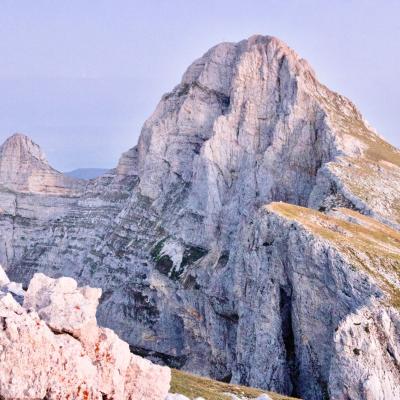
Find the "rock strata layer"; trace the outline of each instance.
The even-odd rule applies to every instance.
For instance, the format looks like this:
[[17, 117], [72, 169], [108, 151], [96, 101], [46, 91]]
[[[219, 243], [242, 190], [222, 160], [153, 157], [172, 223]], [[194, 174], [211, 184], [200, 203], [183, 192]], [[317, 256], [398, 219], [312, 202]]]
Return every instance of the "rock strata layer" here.
[[49, 168], [38, 149], [26, 137], [15, 135], [0, 148], [0, 261], [12, 278], [26, 285], [37, 271], [53, 277], [70, 276], [80, 283], [104, 288], [98, 311], [99, 323], [112, 328], [131, 345], [132, 351], [159, 362], [227, 381], [260, 387], [312, 400], [350, 398], [354, 400], [399, 399], [399, 301], [400, 153], [370, 128], [352, 102], [320, 84], [308, 63], [275, 37], [255, 36], [238, 43], [220, 43], [190, 65], [178, 86], [162, 97], [156, 109], [144, 125], [137, 146], [123, 154], [117, 167], [92, 181], [68, 180]]

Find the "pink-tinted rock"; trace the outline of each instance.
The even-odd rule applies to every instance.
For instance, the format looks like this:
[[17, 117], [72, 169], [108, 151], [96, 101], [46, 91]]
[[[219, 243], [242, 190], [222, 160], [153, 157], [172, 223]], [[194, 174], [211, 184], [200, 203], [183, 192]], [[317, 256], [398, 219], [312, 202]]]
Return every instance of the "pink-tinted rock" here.
[[128, 344], [120, 339], [111, 329], [97, 327], [95, 314], [101, 290], [89, 288], [78, 288], [76, 282], [70, 278], [51, 279], [42, 274], [36, 274], [30, 283], [22, 308], [10, 294], [2, 294], [0, 298], [0, 397], [7, 400], [16, 399], [36, 399], [41, 398], [63, 400], [71, 399], [156, 400], [164, 400], [168, 392], [170, 384], [170, 368], [155, 365], [150, 362], [130, 353]]
[[[127, 370], [125, 381], [126, 394], [128, 394], [128, 398], [131, 400], [154, 399], [165, 398], [168, 392], [170, 385], [170, 378], [171, 376], [169, 368], [161, 367], [141, 357], [132, 354], [131, 357], [129, 366]], [[146, 381], [146, 384], [141, 383]]]
[[[0, 336], [0, 397], [6, 399], [35, 399], [39, 398], [58, 399], [85, 399], [84, 392], [89, 394], [86, 398], [101, 399], [101, 394], [97, 389], [97, 371], [91, 360], [85, 353], [80, 342], [69, 335], [55, 335], [44, 322], [40, 320], [36, 313], [28, 313], [13, 299], [11, 295], [7, 294], [0, 299], [0, 319], [1, 323]], [[79, 387], [82, 393], [78, 393]]]
[[101, 289], [86, 287], [78, 288], [75, 280], [71, 278], [65, 277], [54, 279], [48, 277], [43, 274], [39, 273], [34, 275], [30, 283], [24, 299], [24, 306], [26, 309], [35, 310], [38, 314], [54, 331], [71, 333], [75, 336], [80, 336], [81, 330], [85, 329], [89, 326], [96, 325], [96, 311], [101, 293]]
[[128, 344], [120, 339], [112, 330], [104, 328], [99, 328], [93, 325], [89, 330], [84, 332], [80, 339], [87, 353], [96, 365], [99, 377], [99, 383], [100, 390], [111, 398], [121, 399], [130, 397], [124, 397], [125, 389], [125, 377], [130, 361], [131, 355]]

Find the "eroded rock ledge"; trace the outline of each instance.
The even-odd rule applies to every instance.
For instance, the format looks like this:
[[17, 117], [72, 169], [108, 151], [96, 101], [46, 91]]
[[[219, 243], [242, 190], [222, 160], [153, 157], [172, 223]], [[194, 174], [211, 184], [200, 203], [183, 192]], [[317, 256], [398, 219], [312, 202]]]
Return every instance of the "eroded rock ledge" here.
[[[24, 297], [23, 306], [16, 301], [5, 285], [0, 293], [0, 398], [7, 400], [24, 399], [90, 399], [137, 400], [141, 399], [164, 400], [170, 387], [170, 368], [158, 366], [149, 361], [130, 353], [128, 344], [120, 339], [112, 330], [97, 326], [96, 311], [101, 293], [101, 289], [86, 287], [78, 288], [76, 281], [71, 278], [52, 279], [42, 274], [35, 274]], [[6, 277], [1, 269], [1, 277]]]

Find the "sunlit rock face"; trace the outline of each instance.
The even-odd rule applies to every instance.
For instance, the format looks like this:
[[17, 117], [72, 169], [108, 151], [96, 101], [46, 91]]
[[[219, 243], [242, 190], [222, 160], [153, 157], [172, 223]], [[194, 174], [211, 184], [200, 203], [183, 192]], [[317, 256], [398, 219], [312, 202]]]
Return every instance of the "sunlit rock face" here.
[[[104, 288], [97, 315], [101, 324], [112, 328], [128, 342], [133, 351], [163, 363], [225, 380], [257, 386], [310, 399], [341, 398], [367, 399], [396, 397], [398, 350], [384, 351], [386, 344], [399, 342], [397, 328], [379, 334], [379, 317], [384, 314], [398, 327], [397, 303], [389, 301], [399, 289], [398, 270], [396, 231], [400, 225], [400, 154], [366, 124], [352, 102], [321, 85], [307, 62], [275, 37], [254, 36], [244, 42], [218, 44], [190, 66], [178, 86], [162, 97], [156, 109], [144, 125], [137, 146], [123, 154], [117, 168], [90, 182], [70, 181], [62, 195], [52, 187], [50, 195], [38, 185], [34, 190], [10, 177], [8, 158], [0, 158], [0, 261], [13, 279], [27, 283], [38, 270], [53, 277], [70, 276], [82, 283]], [[348, 322], [360, 312], [374, 318], [373, 343], [380, 343], [379, 362], [367, 381], [361, 369], [371, 370], [371, 360], [363, 353], [343, 353], [344, 343], [351, 343]], [[358, 235], [366, 224], [375, 230], [390, 229], [392, 240], [388, 245], [377, 233], [367, 233], [381, 243], [382, 257], [371, 257], [369, 249], [359, 248], [356, 261], [331, 238], [347, 230], [322, 216], [357, 225], [347, 235]], [[296, 208], [289, 217], [299, 229], [293, 234], [292, 225], [274, 209], [266, 213], [264, 207], [274, 201], [315, 210], [310, 217], [320, 229], [310, 229], [304, 220], [298, 221]], [[36, 169], [16, 158], [23, 177]], [[356, 268], [357, 260], [364, 260], [369, 269]], [[349, 208], [354, 214], [338, 213], [337, 207]], [[332, 232], [321, 238], [321, 233], [327, 226]], [[385, 270], [381, 279], [373, 272]], [[340, 240], [352, 243], [346, 234]]]
[[101, 290], [88, 287], [78, 288], [76, 282], [70, 278], [51, 279], [42, 274], [35, 274], [24, 297], [24, 303], [21, 307], [9, 293], [0, 292], [0, 316], [2, 327], [0, 334], [1, 357], [0, 372], [0, 397], [5, 400], [24, 399], [93, 399], [138, 400], [145, 399], [164, 400], [170, 386], [170, 368], [155, 365], [148, 361], [130, 353], [128, 344], [124, 342], [111, 330], [97, 326], [95, 314]]

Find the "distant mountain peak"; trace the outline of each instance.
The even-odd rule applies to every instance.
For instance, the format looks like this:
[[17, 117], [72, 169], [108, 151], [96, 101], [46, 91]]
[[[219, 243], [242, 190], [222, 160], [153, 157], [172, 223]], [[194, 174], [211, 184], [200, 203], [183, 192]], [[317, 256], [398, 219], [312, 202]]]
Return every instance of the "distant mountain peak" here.
[[18, 157], [21, 159], [25, 157], [30, 156], [45, 164], [48, 164], [46, 157], [40, 146], [33, 142], [31, 138], [24, 134], [19, 133], [15, 133], [6, 140], [0, 148], [0, 153], [1, 157], [9, 156], [15, 159]]
[[63, 173], [66, 175], [73, 178], [88, 180], [96, 178], [102, 175], [108, 171], [108, 169], [104, 168], [79, 168], [71, 171], [65, 172]]
[[50, 166], [40, 146], [35, 143], [26, 135], [19, 133], [15, 133], [6, 140], [0, 147], [0, 184], [10, 189], [25, 192], [55, 194], [69, 194], [76, 193], [77, 188], [82, 185], [80, 182], [65, 176], [61, 173]]

